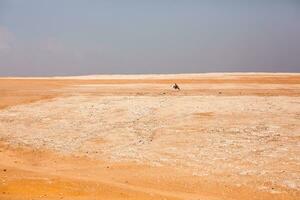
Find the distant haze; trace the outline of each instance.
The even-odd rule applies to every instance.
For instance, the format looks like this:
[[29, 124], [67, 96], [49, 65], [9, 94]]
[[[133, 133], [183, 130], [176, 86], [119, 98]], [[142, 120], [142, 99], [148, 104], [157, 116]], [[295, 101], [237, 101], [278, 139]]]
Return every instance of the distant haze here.
[[300, 72], [300, 0], [294, 0], [201, 0], [63, 0], [0, 0], [0, 76], [42, 76], [65, 75], [106, 74], [172, 73], [223, 72]]

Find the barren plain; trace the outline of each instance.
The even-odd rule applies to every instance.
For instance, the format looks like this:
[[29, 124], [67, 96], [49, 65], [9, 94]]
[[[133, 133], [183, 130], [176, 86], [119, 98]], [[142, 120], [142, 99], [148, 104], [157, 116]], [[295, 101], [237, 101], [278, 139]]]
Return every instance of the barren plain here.
[[[148, 199], [205, 200], [239, 200], [274, 199], [295, 200], [300, 198], [300, 74], [244, 73], [227, 74], [145, 75], [110, 75], [73, 77], [27, 78], [10, 77], [0, 79], [0, 200], [64, 199], [71, 200], [96, 199], [129, 199], [144, 200]], [[171, 89], [174, 82], [180, 86], [180, 91]]]

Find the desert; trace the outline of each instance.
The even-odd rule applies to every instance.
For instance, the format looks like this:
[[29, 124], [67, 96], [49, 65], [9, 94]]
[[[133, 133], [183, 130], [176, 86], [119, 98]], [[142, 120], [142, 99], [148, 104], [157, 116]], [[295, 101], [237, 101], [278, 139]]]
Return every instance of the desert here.
[[[268, 199], [295, 200], [300, 198], [300, 73], [210, 73], [206, 74], [142, 75], [102, 75], [63, 77], [0, 77], [0, 200], [62, 199], [71, 200], [93, 199], [178, 200], [249, 200]], [[175, 90], [171, 87], [175, 82], [180, 86], [180, 90]]]

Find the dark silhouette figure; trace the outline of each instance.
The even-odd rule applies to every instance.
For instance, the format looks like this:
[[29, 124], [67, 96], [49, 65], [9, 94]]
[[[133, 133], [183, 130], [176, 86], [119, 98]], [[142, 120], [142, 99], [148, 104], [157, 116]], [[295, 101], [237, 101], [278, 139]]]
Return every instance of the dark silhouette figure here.
[[172, 86], [174, 88], [172, 89], [179, 90], [180, 90], [180, 88], [176, 83]]

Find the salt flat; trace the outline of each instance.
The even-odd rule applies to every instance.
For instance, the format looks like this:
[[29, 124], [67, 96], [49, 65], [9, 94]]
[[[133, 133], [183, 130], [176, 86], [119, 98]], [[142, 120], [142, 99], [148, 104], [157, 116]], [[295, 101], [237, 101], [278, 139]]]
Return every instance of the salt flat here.
[[[300, 191], [300, 74], [247, 74], [228, 74], [152, 75], [63, 77], [47, 78], [0, 78], [0, 159], [0, 199], [189, 199], [298, 199]], [[176, 82], [181, 88], [180, 92], [173, 90], [171, 86]]]

